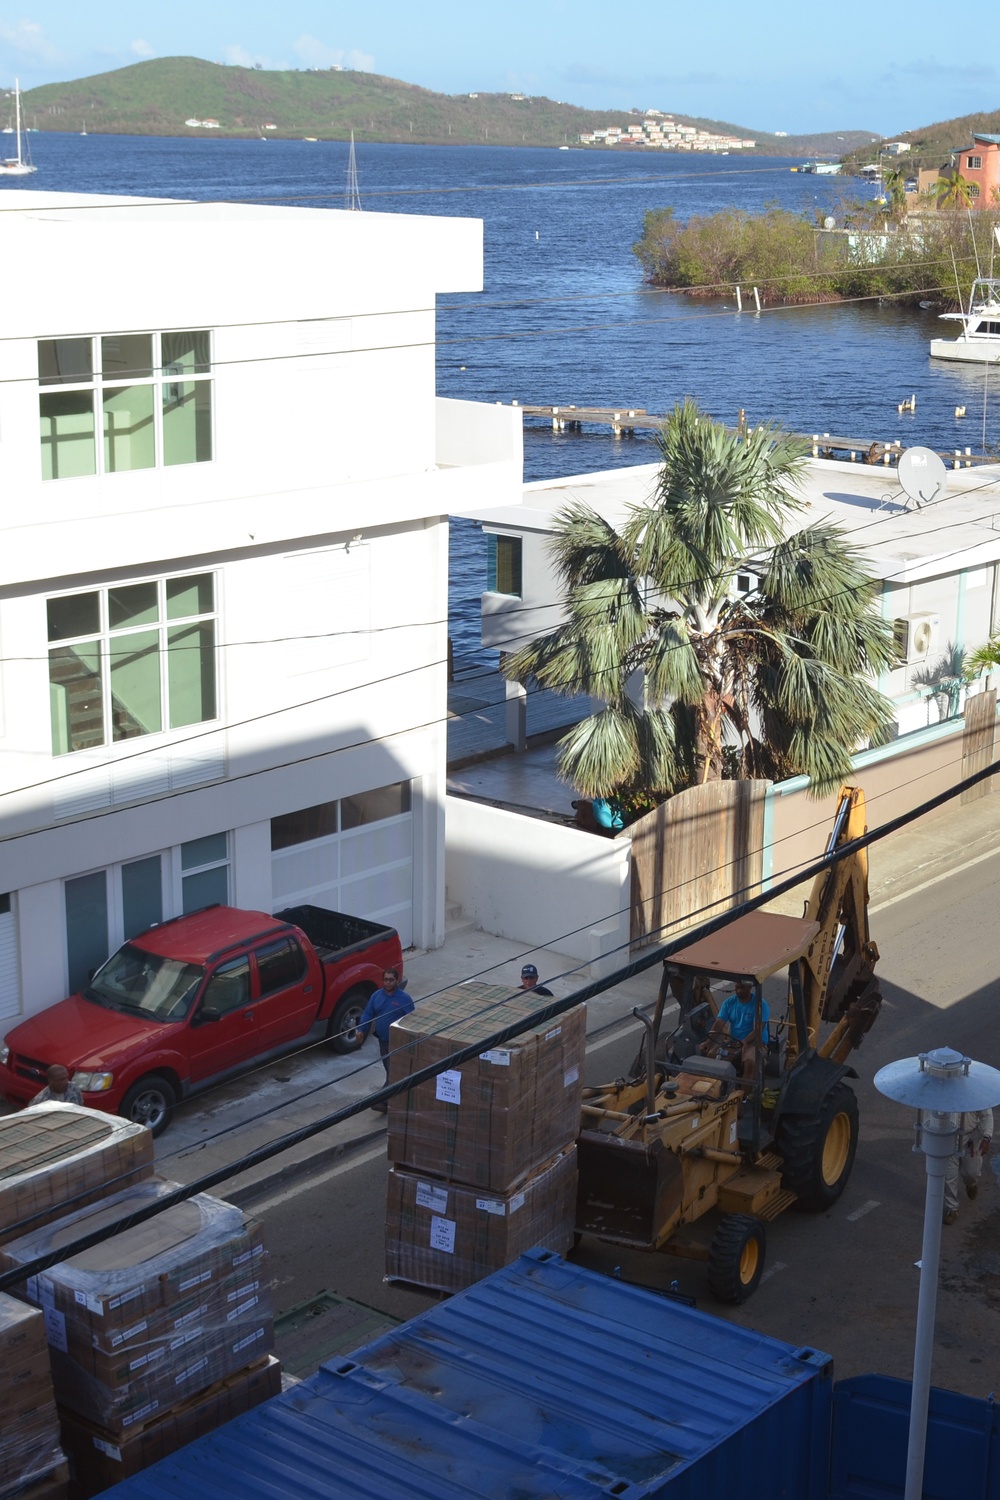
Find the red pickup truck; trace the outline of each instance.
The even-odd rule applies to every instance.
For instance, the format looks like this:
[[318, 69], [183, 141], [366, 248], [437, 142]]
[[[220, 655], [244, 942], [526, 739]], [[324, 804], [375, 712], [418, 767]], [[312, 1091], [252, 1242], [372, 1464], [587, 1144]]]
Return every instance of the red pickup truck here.
[[403, 968], [400, 941], [394, 928], [312, 906], [295, 907], [274, 915], [216, 905], [153, 927], [113, 953], [84, 990], [22, 1022], [6, 1035], [0, 1049], [0, 1093], [13, 1103], [26, 1103], [46, 1084], [46, 1067], [57, 1062], [67, 1066], [86, 1104], [146, 1125], [158, 1136], [167, 1126], [177, 1101], [288, 1049], [316, 1030], [337, 1052], [351, 1052], [362, 1044], [357, 1025], [369, 995], [380, 986], [385, 967]]

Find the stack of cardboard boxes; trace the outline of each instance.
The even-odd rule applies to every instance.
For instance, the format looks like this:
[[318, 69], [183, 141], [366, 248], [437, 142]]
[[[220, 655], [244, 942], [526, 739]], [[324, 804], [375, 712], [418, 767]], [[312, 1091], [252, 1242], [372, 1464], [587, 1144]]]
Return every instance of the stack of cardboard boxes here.
[[[582, 1005], [496, 1049], [489, 1050], [391, 1099], [388, 1117], [389, 1174], [386, 1237], [387, 1277], [447, 1291], [461, 1290], [538, 1244], [562, 1253], [572, 1245], [576, 1198], [575, 1141], [579, 1130], [586, 1012]], [[415, 1011], [394, 1024], [391, 1033], [390, 1081], [394, 1083], [536, 1011], [542, 1002], [529, 991], [513, 995], [504, 987], [470, 982], [418, 1003]]]
[[0, 1293], [0, 1465], [0, 1498], [17, 1496], [19, 1500], [54, 1500], [65, 1495], [66, 1467], [60, 1444], [60, 1433], [42, 1314], [9, 1296]]

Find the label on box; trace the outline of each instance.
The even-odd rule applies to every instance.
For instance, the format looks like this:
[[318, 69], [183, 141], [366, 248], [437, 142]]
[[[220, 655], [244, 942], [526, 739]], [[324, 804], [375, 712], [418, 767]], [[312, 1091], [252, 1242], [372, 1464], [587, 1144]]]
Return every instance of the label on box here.
[[44, 1319], [46, 1339], [50, 1346], [62, 1352], [68, 1352], [65, 1315], [59, 1312], [54, 1307], [46, 1307], [44, 1313]]
[[436, 1076], [436, 1100], [457, 1105], [461, 1104], [461, 1073], [456, 1070], [448, 1070]]
[[434, 1217], [431, 1222], [430, 1237], [430, 1248], [449, 1254], [454, 1254], [456, 1226], [455, 1221], [442, 1218]]
[[416, 1194], [416, 1204], [437, 1214], [443, 1214], [447, 1213], [448, 1197], [448, 1191], [443, 1187], [433, 1184], [418, 1182]]
[[94, 1435], [93, 1442], [95, 1449], [117, 1462], [121, 1462], [121, 1452], [119, 1448], [105, 1440]]
[[187, 1344], [202, 1337], [204, 1333], [203, 1327], [190, 1328], [185, 1330], [170, 1342], [170, 1348], [172, 1352], [184, 1347]]
[[263, 1339], [265, 1335], [265, 1330], [260, 1328], [253, 1333], [249, 1335], [232, 1346], [233, 1354], [238, 1353], [252, 1346]]
[[501, 1201], [482, 1198], [476, 1200], [476, 1207], [481, 1210], [493, 1215], [502, 1216], [506, 1216], [506, 1205]]
[[97, 1299], [92, 1297], [85, 1292], [78, 1290], [74, 1293], [75, 1302], [79, 1305], [85, 1307], [90, 1311], [102, 1316], [103, 1310], [101, 1302]]
[[518, 1193], [511, 1198], [509, 1204], [509, 1212], [512, 1216], [525, 1202], [525, 1193]]
[[564, 1073], [564, 1087], [568, 1088], [579, 1080], [579, 1068], [575, 1066]]
[[155, 1413], [159, 1408], [159, 1400], [152, 1400], [132, 1414], [122, 1418], [122, 1426], [126, 1428], [138, 1422]]
[[485, 1061], [498, 1066], [510, 1066], [510, 1052], [505, 1049], [491, 1049], [480, 1054], [480, 1060]]
[[253, 1259], [260, 1257], [264, 1253], [264, 1249], [263, 1245], [257, 1245], [251, 1249], [241, 1253], [233, 1257], [231, 1262], [234, 1268], [238, 1267]]
[[[110, 1300], [107, 1307], [111, 1310], [116, 1310], [124, 1306], [129, 1302], [143, 1295], [145, 1291], [144, 1285], [140, 1284], [117, 1297]], [[104, 1315], [100, 1308], [96, 1307], [91, 1310], [97, 1311]]]
[[258, 1303], [260, 1299], [256, 1296], [252, 1296], [230, 1310], [226, 1313], [227, 1321], [232, 1321], [237, 1318], [253, 1309]]
[[179, 1283], [179, 1291], [183, 1292], [195, 1287], [203, 1284], [211, 1280], [212, 1274], [212, 1270], [207, 1270], [199, 1275], [185, 1280]]
[[175, 1378], [175, 1385], [179, 1385], [191, 1379], [205, 1368], [208, 1364], [208, 1358], [204, 1357], [179, 1373]]
[[545, 1034], [544, 1041], [550, 1041], [561, 1034], [561, 1026], [557, 1026]]
[[165, 1350], [161, 1347], [153, 1349], [129, 1362], [128, 1369], [132, 1372], [150, 1366], [165, 1355]]
[[243, 1285], [243, 1286], [232, 1291], [227, 1294], [227, 1302], [232, 1302], [241, 1299], [259, 1292], [261, 1284], [259, 1280], [254, 1280]]
[[112, 1335], [110, 1341], [113, 1349], [115, 1348], [140, 1334], [146, 1330], [148, 1326], [148, 1320], [144, 1319], [131, 1327], [121, 1331]]
[[181, 1330], [195, 1321], [207, 1314], [209, 1305], [204, 1303], [173, 1321], [172, 1327], [177, 1330]]

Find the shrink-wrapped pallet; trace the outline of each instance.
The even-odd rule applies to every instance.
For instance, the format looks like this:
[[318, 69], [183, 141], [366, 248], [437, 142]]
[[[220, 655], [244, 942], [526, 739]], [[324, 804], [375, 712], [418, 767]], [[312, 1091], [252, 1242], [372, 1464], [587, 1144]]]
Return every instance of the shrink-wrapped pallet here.
[[[388, 1155], [391, 1162], [412, 1172], [425, 1172], [492, 1193], [508, 1193], [575, 1140], [579, 1130], [585, 1043], [585, 1007], [579, 1006], [570, 1011], [419, 1085], [389, 1101]], [[390, 1028], [390, 1082], [397, 1082], [540, 1008], [545, 998], [496, 986], [469, 982], [423, 1001]]]
[[148, 1129], [111, 1115], [73, 1105], [47, 1103], [0, 1118], [0, 1242], [25, 1235], [59, 1217], [153, 1176], [153, 1136]]
[[58, 1474], [63, 1455], [42, 1313], [7, 1295], [0, 1293], [0, 1497], [4, 1498], [30, 1486], [34, 1487]]
[[570, 1249], [573, 1241], [577, 1185], [576, 1150], [571, 1146], [510, 1194], [488, 1194], [441, 1179], [425, 1178], [393, 1165], [388, 1180], [386, 1238], [386, 1277], [449, 1292], [459, 1291], [515, 1260], [537, 1244], [562, 1254]]
[[[272, 1306], [259, 1227], [233, 1205], [199, 1194], [26, 1280], [26, 1296], [43, 1309], [58, 1403], [112, 1434], [122, 1434], [266, 1355], [273, 1346]], [[7, 1268], [30, 1263], [167, 1196], [176, 1185], [157, 1181], [140, 1184], [0, 1248], [0, 1264]]]

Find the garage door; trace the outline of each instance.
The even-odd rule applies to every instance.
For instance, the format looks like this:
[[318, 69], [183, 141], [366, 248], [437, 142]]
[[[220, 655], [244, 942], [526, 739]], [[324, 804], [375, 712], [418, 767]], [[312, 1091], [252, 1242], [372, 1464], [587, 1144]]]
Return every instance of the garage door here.
[[0, 1021], [21, 1015], [20, 981], [17, 936], [10, 895], [0, 895]]
[[397, 928], [404, 949], [412, 943], [413, 833], [409, 783], [400, 783], [271, 819], [273, 908], [309, 903], [383, 922]]

